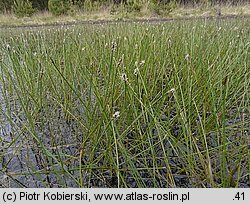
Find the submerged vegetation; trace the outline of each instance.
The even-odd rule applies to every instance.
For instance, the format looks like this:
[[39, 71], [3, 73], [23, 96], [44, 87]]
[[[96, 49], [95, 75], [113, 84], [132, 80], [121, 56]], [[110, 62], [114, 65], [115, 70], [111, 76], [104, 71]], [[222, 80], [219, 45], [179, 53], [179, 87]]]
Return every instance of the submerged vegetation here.
[[120, 23], [37, 29], [28, 29], [2, 30], [0, 34], [0, 161], [0, 186], [5, 187], [25, 186], [30, 187], [249, 187], [249, 121], [250, 35], [250, 19], [232, 19], [230, 20], [201, 20], [160, 23]]

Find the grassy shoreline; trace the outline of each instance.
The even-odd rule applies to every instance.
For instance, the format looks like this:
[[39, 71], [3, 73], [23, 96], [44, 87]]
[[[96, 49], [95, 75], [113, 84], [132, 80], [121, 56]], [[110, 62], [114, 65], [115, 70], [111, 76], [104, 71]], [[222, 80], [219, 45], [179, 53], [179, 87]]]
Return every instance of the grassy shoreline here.
[[[111, 12], [111, 8], [106, 8], [91, 12], [78, 12], [73, 15], [63, 15], [58, 17], [51, 14], [47, 12], [43, 12], [37, 13], [30, 17], [19, 18], [12, 14], [0, 14], [0, 27], [30, 26], [56, 25], [65, 24], [75, 24], [83, 22], [113, 21], [133, 20], [172, 19], [180, 19], [187, 18], [185, 19], [194, 18], [218, 17], [237, 16], [250, 16], [250, 4], [245, 4], [247, 5], [227, 6], [201, 7], [178, 7], [171, 12], [167, 15], [157, 15], [153, 13], [147, 8], [143, 9], [139, 12], [132, 12], [130, 13], [126, 12], [121, 9], [116, 12]], [[220, 13], [218, 16], [218, 9]]]

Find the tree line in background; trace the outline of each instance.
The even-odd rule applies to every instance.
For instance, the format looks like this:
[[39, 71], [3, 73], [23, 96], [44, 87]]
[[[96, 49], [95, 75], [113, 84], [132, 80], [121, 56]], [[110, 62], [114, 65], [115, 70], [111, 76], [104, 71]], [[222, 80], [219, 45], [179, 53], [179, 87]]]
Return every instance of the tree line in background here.
[[68, 14], [72, 14], [79, 10], [88, 11], [94, 10], [98, 8], [105, 7], [113, 6], [113, 7], [121, 5], [129, 12], [134, 11], [140, 11], [145, 4], [149, 5], [155, 12], [160, 14], [160, 10], [166, 10], [170, 12], [172, 8], [173, 10], [178, 5], [187, 5], [191, 6], [200, 5], [210, 5], [229, 4], [236, 5], [243, 2], [249, 2], [249, 0], [0, 0], [0, 13], [13, 13], [20, 17], [26, 16], [30, 16], [34, 13], [40, 11], [48, 11], [55, 15]]

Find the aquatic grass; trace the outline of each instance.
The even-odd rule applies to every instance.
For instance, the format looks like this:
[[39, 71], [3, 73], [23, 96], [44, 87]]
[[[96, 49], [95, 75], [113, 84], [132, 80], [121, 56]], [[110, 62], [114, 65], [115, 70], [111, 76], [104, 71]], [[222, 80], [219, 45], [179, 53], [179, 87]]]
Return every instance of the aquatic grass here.
[[11, 177], [9, 186], [65, 187], [247, 187], [249, 179], [249, 56], [250, 49], [248, 19], [232, 19], [230, 20], [197, 20], [185, 22], [151, 23], [122, 23], [49, 28], [42, 29], [4, 30], [0, 35], [1, 44], [0, 48], [1, 128], [1, 136], [3, 147], [0, 156], [2, 163], [1, 175], [5, 175], [5, 180], [0, 180], [2, 186], [6, 179]]

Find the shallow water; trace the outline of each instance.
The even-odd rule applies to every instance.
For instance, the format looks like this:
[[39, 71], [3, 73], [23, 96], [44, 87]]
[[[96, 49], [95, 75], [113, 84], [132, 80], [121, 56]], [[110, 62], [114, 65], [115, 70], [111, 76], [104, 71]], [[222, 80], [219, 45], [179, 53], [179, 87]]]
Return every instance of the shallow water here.
[[[25, 128], [27, 121], [16, 99], [8, 99], [10, 102], [10, 118], [13, 123], [8, 122], [6, 115], [8, 109], [2, 98], [2, 93], [0, 88], [0, 101], [1, 106], [0, 119], [0, 186], [5, 187], [79, 187], [77, 183], [72, 177], [78, 180], [80, 179], [78, 167], [79, 167], [79, 156], [84, 137], [84, 132], [79, 132], [78, 124], [73, 121], [65, 121], [63, 113], [55, 108], [50, 110], [51, 114], [44, 117], [42, 109], [34, 131]], [[249, 125], [250, 119], [248, 110], [242, 110], [241, 115], [236, 118], [234, 113], [240, 110], [231, 110], [227, 116], [226, 126], [226, 134], [229, 135], [228, 140], [230, 142], [240, 137], [248, 138], [250, 134], [250, 129]], [[200, 179], [196, 178], [190, 178], [186, 175], [179, 174], [178, 169], [183, 169], [180, 158], [187, 150], [184, 144], [180, 144], [178, 155], [172, 150], [168, 142], [164, 142], [164, 146], [168, 151], [169, 161], [170, 165], [173, 170], [175, 182], [178, 187], [194, 187], [199, 186]], [[100, 170], [93, 169], [91, 173], [87, 170], [82, 173], [83, 181], [86, 187], [117, 187], [117, 177], [110, 169]], [[155, 181], [148, 171], [142, 170], [139, 176], [142, 177], [147, 187], [154, 187], [155, 183], [160, 187], [170, 187], [167, 182], [159, 179]], [[217, 133], [211, 132], [208, 136], [208, 143], [211, 148], [218, 148]], [[133, 161], [136, 168], [153, 167], [152, 159], [147, 158], [143, 166], [141, 161]], [[181, 128], [178, 123], [171, 127], [171, 134], [177, 138], [180, 136]], [[136, 181], [130, 172], [128, 172], [127, 181], [128, 187], [138, 187]], [[151, 139], [153, 143], [157, 143], [159, 139], [156, 129], [148, 130], [146, 126], [142, 127], [143, 131], [151, 131], [153, 136]], [[240, 170], [241, 175], [246, 175], [249, 173], [247, 157], [243, 159], [244, 164]], [[249, 178], [246, 176], [239, 181], [238, 187], [250, 187]], [[164, 156], [160, 146], [153, 147], [158, 151], [157, 156], [160, 167]], [[48, 151], [58, 160], [56, 161], [49, 156], [42, 149], [42, 144], [47, 151]], [[229, 167], [233, 168], [236, 158], [229, 158]], [[243, 144], [236, 144], [233, 142], [228, 150], [233, 152], [235, 145], [239, 146]], [[101, 158], [96, 164], [98, 168], [103, 166], [104, 161]], [[82, 164], [88, 163], [88, 154], [82, 158]], [[39, 124], [44, 118], [49, 119], [41, 127]], [[167, 170], [163, 168], [160, 172], [165, 177], [167, 173]], [[213, 161], [219, 166], [218, 157], [214, 156]], [[122, 157], [121, 159], [122, 167], [126, 169], [126, 165]], [[214, 169], [219, 172], [219, 168], [215, 165]], [[127, 135], [128, 138], [133, 139], [133, 135]], [[95, 160], [99, 156], [96, 151]], [[168, 120], [166, 116], [161, 120]], [[66, 168], [70, 174], [65, 173]], [[193, 135], [198, 134], [194, 130]], [[219, 179], [214, 182], [220, 183]], [[80, 114], [84, 114], [81, 109]], [[36, 135], [31, 135], [35, 131]], [[246, 130], [241, 131], [242, 127]], [[143, 160], [146, 158], [138, 158]], [[101, 179], [98, 175], [102, 175]]]

